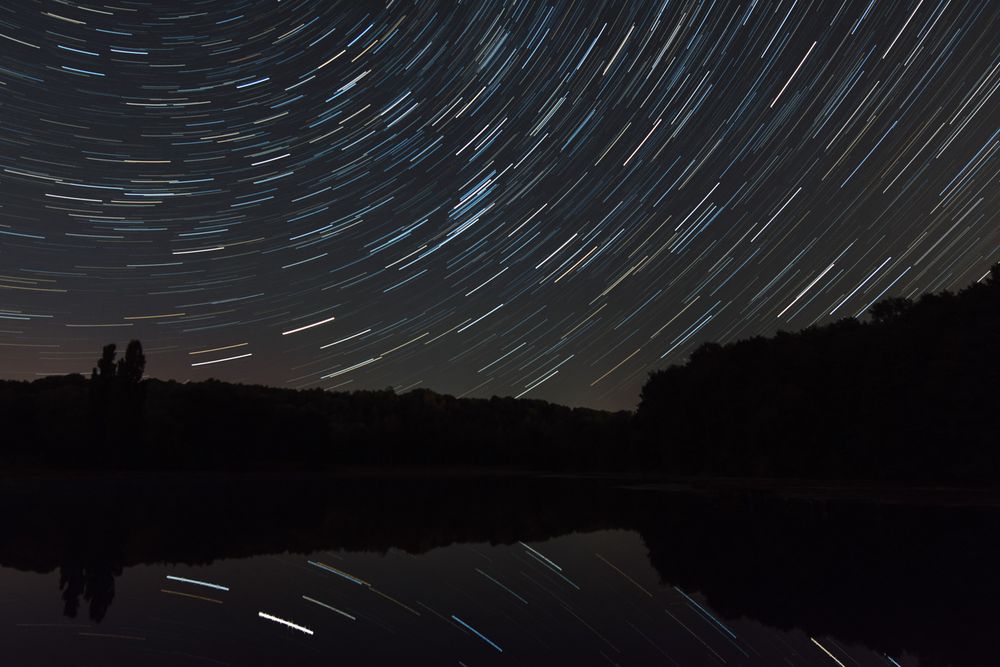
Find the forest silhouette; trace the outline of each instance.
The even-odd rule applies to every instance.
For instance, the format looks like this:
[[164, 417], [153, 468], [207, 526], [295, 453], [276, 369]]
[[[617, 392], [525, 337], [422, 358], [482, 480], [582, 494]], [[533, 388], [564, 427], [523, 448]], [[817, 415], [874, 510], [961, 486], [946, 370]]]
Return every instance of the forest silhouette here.
[[89, 380], [80, 375], [42, 378], [33, 382], [0, 381], [0, 416], [6, 428], [0, 461], [9, 470], [37, 468], [96, 469], [120, 468], [223, 470], [335, 469], [347, 466], [480, 466], [546, 470], [643, 470], [659, 474], [864, 480], [926, 480], [979, 483], [1000, 479], [1000, 414], [995, 405], [1000, 376], [1000, 265], [994, 265], [986, 278], [957, 293], [927, 294], [915, 302], [896, 297], [875, 303], [865, 321], [850, 317], [822, 326], [722, 345], [708, 342], [693, 352], [687, 363], [651, 373], [636, 412], [607, 412], [514, 398], [457, 398], [420, 388], [399, 395], [390, 389], [343, 392], [285, 389], [211, 381], [183, 383], [144, 378], [146, 360], [139, 341], [130, 342], [122, 359], [116, 361], [116, 346], [106, 346]]
[[758, 337], [723, 346], [708, 342], [694, 351], [686, 364], [652, 373], [642, 391], [637, 421], [651, 465], [680, 474], [831, 478], [954, 480], [993, 482], [1000, 480], [1000, 411], [996, 406], [1000, 382], [1000, 264], [994, 264], [985, 279], [956, 293], [925, 294], [917, 301], [895, 297], [874, 304], [869, 322], [850, 317], [792, 334], [780, 332], [773, 338]]

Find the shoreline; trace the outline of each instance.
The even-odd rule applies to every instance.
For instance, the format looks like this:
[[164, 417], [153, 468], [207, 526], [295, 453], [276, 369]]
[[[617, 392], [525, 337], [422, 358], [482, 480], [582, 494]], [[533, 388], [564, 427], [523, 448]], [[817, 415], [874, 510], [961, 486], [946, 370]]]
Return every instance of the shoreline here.
[[682, 477], [640, 472], [573, 472], [466, 466], [352, 466], [327, 470], [220, 470], [80, 469], [20, 468], [0, 469], [0, 492], [37, 491], [49, 485], [130, 485], [211, 484], [223, 483], [246, 484], [303, 483], [312, 484], [340, 480], [425, 481], [429, 483], [482, 479], [532, 481], [543, 485], [546, 481], [592, 483], [632, 492], [723, 496], [744, 495], [785, 500], [863, 502], [878, 504], [953, 507], [1000, 507], [1000, 485], [978, 484], [958, 485], [946, 482], [932, 482], [721, 477]]

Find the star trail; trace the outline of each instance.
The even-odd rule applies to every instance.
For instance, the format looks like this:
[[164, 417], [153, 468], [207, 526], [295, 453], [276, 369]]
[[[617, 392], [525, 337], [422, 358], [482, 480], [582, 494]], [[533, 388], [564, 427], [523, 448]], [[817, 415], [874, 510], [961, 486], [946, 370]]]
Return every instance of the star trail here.
[[429, 388], [462, 396], [514, 395], [603, 408], [633, 408], [648, 371], [682, 361], [697, 346], [858, 316], [883, 296], [956, 289], [980, 279], [1000, 256], [998, 153], [1000, 146], [1000, 3], [969, 0], [540, 2], [334, 2], [298, 0], [91, 2], [20, 0], [0, 5], [0, 372], [13, 379], [91, 370], [103, 343], [142, 339], [153, 376], [182, 380], [212, 378], [299, 388]]

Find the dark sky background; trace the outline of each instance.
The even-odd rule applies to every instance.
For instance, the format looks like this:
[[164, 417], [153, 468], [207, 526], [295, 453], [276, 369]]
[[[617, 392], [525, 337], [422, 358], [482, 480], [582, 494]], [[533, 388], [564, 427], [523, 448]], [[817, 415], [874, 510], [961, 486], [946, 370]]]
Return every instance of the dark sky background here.
[[51, 373], [88, 372], [105, 342], [142, 339], [151, 376], [184, 380], [210, 377], [298, 388], [426, 387], [462, 396], [516, 395], [605, 408], [633, 407], [648, 371], [682, 361], [699, 344], [795, 329], [863, 313], [876, 298], [959, 288], [981, 278], [1000, 256], [998, 153], [1000, 149], [1000, 3], [989, 0], [661, 2], [341, 2], [310, 0], [92, 2], [11, 0], [0, 5], [0, 377], [28, 379]]

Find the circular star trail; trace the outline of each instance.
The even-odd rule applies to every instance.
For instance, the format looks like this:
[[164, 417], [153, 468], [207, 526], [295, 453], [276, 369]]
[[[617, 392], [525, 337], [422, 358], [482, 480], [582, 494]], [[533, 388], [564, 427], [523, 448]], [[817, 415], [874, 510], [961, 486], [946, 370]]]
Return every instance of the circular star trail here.
[[103, 343], [142, 339], [153, 375], [184, 380], [210, 377], [299, 388], [429, 388], [458, 395], [516, 395], [598, 407], [633, 407], [648, 370], [679, 362], [704, 340], [727, 341], [859, 315], [879, 297], [959, 288], [980, 278], [998, 257], [1000, 86], [999, 5], [988, 1], [505, 2], [147, 1], [89, 2], [25, 0], [0, 6], [0, 371], [9, 378], [89, 371]]

